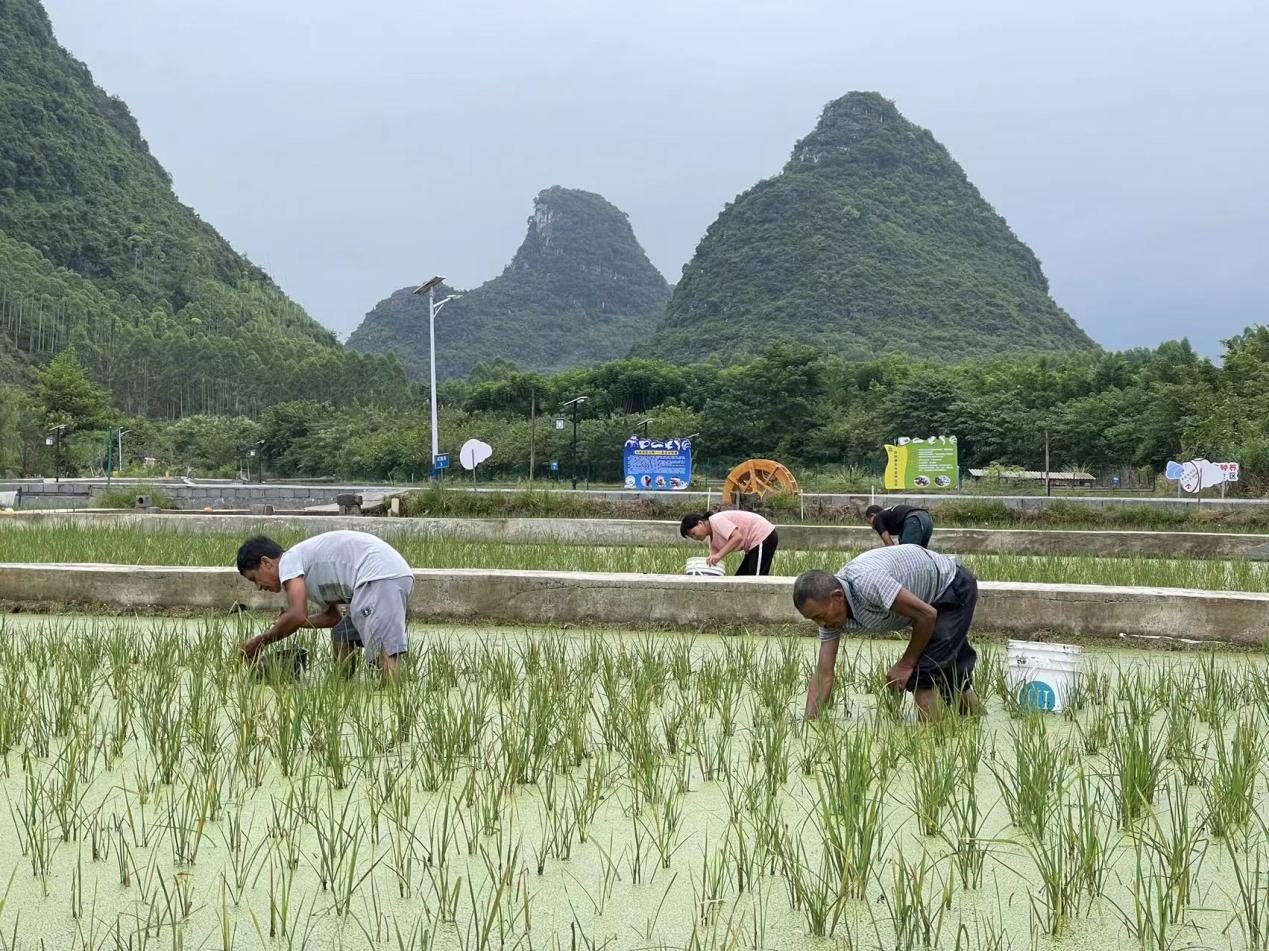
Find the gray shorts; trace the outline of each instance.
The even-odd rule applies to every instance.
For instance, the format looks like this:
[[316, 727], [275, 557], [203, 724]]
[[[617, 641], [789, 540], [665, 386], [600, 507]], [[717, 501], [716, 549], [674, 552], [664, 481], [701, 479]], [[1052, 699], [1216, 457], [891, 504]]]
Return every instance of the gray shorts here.
[[381, 652], [388, 657], [407, 652], [406, 608], [414, 582], [412, 575], [368, 582], [355, 589], [345, 617], [331, 631], [331, 643], [344, 643], [363, 648], [367, 662], [376, 662]]

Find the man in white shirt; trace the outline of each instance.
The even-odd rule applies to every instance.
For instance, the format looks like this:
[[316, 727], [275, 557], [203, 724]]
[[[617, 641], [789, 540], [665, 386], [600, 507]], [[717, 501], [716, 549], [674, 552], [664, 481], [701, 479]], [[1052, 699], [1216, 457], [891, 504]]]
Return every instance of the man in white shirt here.
[[[414, 579], [412, 569], [395, 549], [377, 536], [356, 531], [332, 531], [312, 537], [286, 550], [266, 536], [256, 536], [245, 541], [237, 552], [237, 570], [260, 590], [286, 593], [287, 606], [267, 631], [245, 642], [240, 650], [248, 660], [254, 660], [264, 647], [290, 636], [301, 627], [330, 628], [333, 651], [338, 662], [347, 659], [357, 647], [363, 649], [367, 662], [378, 663], [385, 677], [393, 680], [408, 649], [406, 610]], [[316, 616], [307, 614], [310, 601], [319, 608]], [[338, 609], [346, 604], [346, 615]]]

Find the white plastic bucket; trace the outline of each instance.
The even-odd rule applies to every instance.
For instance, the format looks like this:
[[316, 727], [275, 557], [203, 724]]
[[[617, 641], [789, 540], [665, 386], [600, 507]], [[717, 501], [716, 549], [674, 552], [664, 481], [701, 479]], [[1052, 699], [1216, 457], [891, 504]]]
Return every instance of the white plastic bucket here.
[[726, 569], [721, 565], [709, 565], [705, 556], [694, 556], [686, 559], [685, 574], [694, 577], [723, 577]]
[[1010, 640], [1007, 645], [1006, 668], [1006, 683], [1022, 706], [1035, 710], [1058, 712], [1066, 707], [1079, 679], [1082, 663], [1081, 648], [1077, 645]]

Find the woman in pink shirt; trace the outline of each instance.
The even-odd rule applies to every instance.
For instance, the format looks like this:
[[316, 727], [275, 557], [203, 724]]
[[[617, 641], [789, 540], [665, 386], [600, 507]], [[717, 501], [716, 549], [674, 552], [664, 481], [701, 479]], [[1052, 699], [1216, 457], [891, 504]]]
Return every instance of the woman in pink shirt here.
[[743, 549], [746, 554], [737, 571], [736, 575], [769, 575], [772, 558], [778, 546], [778, 535], [773, 524], [759, 514], [737, 510], [718, 513], [690, 514], [682, 519], [680, 529], [682, 537], [708, 542], [711, 549], [707, 564], [716, 565], [732, 552]]

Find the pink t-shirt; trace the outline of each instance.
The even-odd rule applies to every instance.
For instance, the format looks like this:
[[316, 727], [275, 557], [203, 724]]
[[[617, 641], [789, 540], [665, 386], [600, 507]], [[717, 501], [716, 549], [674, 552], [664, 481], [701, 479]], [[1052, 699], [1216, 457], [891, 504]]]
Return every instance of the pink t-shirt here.
[[712, 514], [709, 520], [711, 529], [710, 544], [711, 554], [718, 554], [736, 529], [742, 532], [742, 550], [747, 552], [755, 548], [775, 530], [775, 526], [765, 518], [755, 513], [737, 510]]

